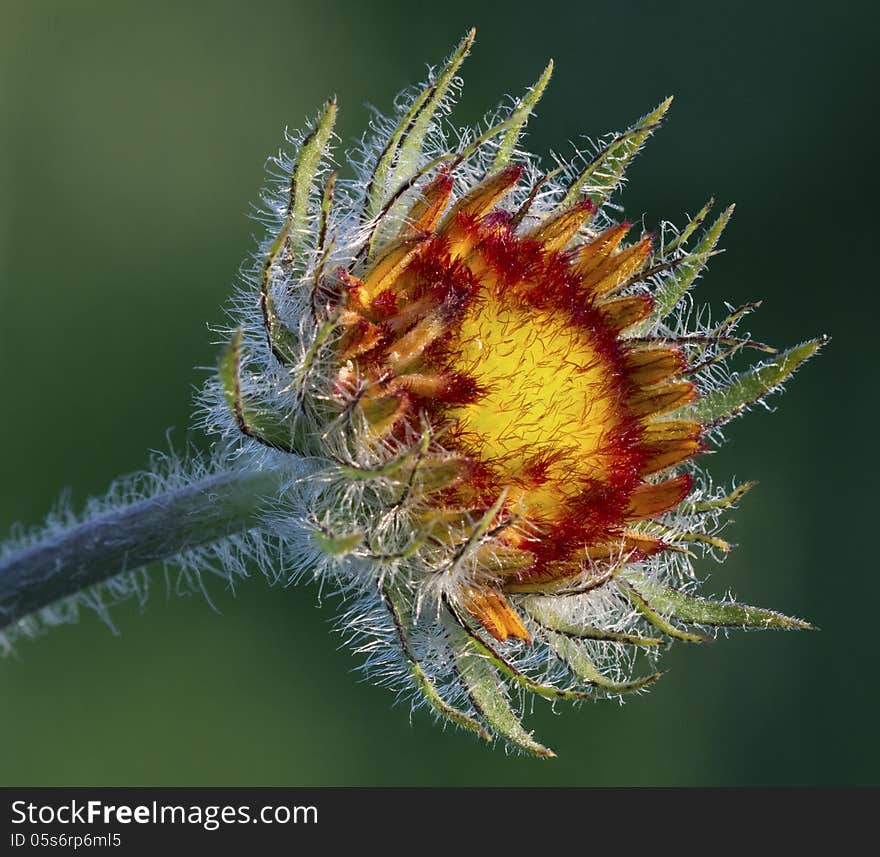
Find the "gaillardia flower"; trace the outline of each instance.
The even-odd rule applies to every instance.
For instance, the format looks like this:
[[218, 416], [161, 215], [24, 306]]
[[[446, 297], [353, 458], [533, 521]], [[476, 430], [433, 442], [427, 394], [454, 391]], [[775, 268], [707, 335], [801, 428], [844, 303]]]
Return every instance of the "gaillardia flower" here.
[[[719, 322], [693, 310], [689, 290], [713, 253], [733, 207], [705, 228], [711, 202], [679, 232], [665, 222], [653, 234], [614, 219], [608, 203], [633, 156], [663, 120], [670, 98], [622, 134], [609, 136], [546, 169], [520, 148], [520, 136], [552, 73], [550, 65], [530, 91], [472, 131], [456, 132], [445, 119], [460, 82], [456, 76], [473, 40], [472, 32], [427, 84], [398, 98], [394, 119], [375, 118], [364, 142], [347, 158], [355, 176], [334, 173], [331, 151], [337, 102], [328, 101], [309, 133], [292, 139], [294, 155], [278, 157], [264, 212], [269, 234], [236, 298], [219, 376], [207, 384], [202, 401], [203, 424], [217, 439], [211, 461], [170, 475], [157, 488], [107, 503], [83, 522], [58, 524], [0, 559], [0, 616], [7, 615], [7, 638], [68, 615], [70, 606], [139, 589], [130, 569], [154, 559], [176, 563], [194, 580], [205, 569], [241, 575], [252, 558], [275, 580], [332, 580], [347, 605], [339, 625], [366, 657], [367, 670], [449, 721], [540, 756], [552, 755], [519, 722], [526, 695], [577, 701], [637, 692], [658, 678], [655, 657], [667, 639], [700, 642], [717, 627], [806, 628], [808, 624], [771, 611], [696, 595], [695, 556], [728, 552], [719, 519], [751, 486], [718, 489], [697, 464], [700, 454], [721, 440], [720, 426], [777, 388], [825, 339], [779, 352], [736, 332], [753, 305], [730, 309]], [[35, 597], [28, 576], [39, 565], [56, 569], [55, 588]], [[771, 355], [744, 372], [726, 368], [729, 357], [754, 349]], [[129, 529], [145, 528], [139, 542], [118, 550], [122, 520]]]

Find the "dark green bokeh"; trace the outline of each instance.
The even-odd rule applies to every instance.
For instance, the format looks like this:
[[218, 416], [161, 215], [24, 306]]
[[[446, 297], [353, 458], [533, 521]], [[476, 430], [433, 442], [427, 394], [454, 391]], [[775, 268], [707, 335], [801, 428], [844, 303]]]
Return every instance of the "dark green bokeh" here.
[[553, 763], [511, 757], [415, 716], [352, 671], [358, 662], [329, 631], [333, 599], [318, 608], [314, 589], [270, 590], [256, 578], [232, 595], [213, 585], [214, 612], [202, 597], [168, 598], [159, 579], [144, 610], [128, 605], [112, 612], [120, 637], [93, 616], [27, 644], [0, 664], [0, 782], [7, 784], [836, 784], [877, 782], [872, 603], [878, 596], [873, 560], [876, 390], [872, 257], [876, 122], [869, 4], [756, 3], [480, 4], [278, 2], [161, 3], [6, 0], [2, 27], [2, 272], [0, 276], [0, 532], [17, 522], [37, 523], [65, 485], [77, 503], [145, 462], [147, 448], [164, 448], [167, 427], [183, 442], [195, 387], [217, 355], [206, 324], [216, 321], [257, 226], [245, 217], [262, 181], [261, 164], [277, 148], [284, 123], [297, 127], [333, 91], [340, 95], [342, 136], [359, 134], [368, 116], [365, 101], [384, 108], [398, 89], [423, 77], [425, 62], [438, 62], [471, 23], [480, 28], [459, 118], [471, 121], [506, 93], [522, 91], [552, 55], [558, 69], [528, 138], [533, 150], [565, 149], [567, 139], [623, 127], [670, 92], [678, 95], [669, 122], [633, 167], [625, 199], [629, 217], [684, 219], [711, 193], [740, 207], [698, 296], [716, 306], [764, 298], [752, 333], [782, 345], [827, 331], [834, 343], [792, 382], [775, 415], [758, 412], [730, 427], [731, 443], [709, 463], [718, 479], [759, 478], [761, 485], [739, 510], [730, 535], [742, 545], [723, 566], [704, 565], [715, 588], [816, 621], [821, 633], [736, 634], [709, 647], [677, 646], [664, 662], [670, 672], [647, 697], [572, 710], [538, 704], [528, 723], [561, 754]]

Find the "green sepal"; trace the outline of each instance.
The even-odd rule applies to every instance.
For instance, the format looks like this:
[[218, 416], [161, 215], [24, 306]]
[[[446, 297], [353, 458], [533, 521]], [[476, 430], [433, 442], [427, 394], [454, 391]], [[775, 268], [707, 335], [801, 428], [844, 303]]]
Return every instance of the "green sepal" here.
[[736, 487], [725, 496], [712, 500], [697, 502], [690, 505], [691, 510], [696, 513], [704, 513], [722, 509], [728, 509], [735, 505], [743, 496], [754, 488], [758, 483], [755, 481], [748, 481]]
[[286, 390], [296, 389], [300, 401], [305, 397], [310, 374], [314, 368], [324, 348], [337, 328], [341, 317], [341, 312], [337, 311], [330, 318], [326, 319], [316, 331], [314, 338], [301, 363], [294, 374], [294, 379]]
[[290, 238], [291, 252], [295, 255], [305, 243], [302, 238], [307, 229], [309, 214], [309, 205], [312, 186], [322, 160], [327, 152], [337, 114], [337, 102], [334, 98], [327, 101], [313, 129], [303, 142], [297, 154], [291, 175], [285, 227]]
[[446, 702], [418, 662], [413, 652], [407, 631], [412, 625], [412, 611], [409, 599], [400, 587], [386, 583], [380, 590], [393, 621], [407, 666], [414, 682], [427, 701], [440, 716], [459, 726], [477, 733], [483, 740], [491, 741], [493, 736], [475, 718]]
[[346, 556], [353, 552], [364, 540], [364, 534], [359, 532], [340, 536], [330, 534], [319, 529], [313, 529], [312, 534], [313, 539], [319, 550], [329, 556], [336, 557]]
[[319, 223], [318, 238], [316, 249], [318, 255], [323, 255], [327, 249], [327, 236], [338, 174], [334, 171], [329, 174], [322, 193], [321, 202]]
[[459, 68], [467, 56], [474, 41], [475, 32], [472, 28], [461, 42], [442, 70], [415, 99], [409, 109], [391, 134], [388, 144], [380, 155], [368, 187], [365, 214], [365, 219], [370, 220], [378, 215], [399, 186], [410, 178], [417, 169], [425, 138]]
[[544, 758], [553, 758], [556, 754], [550, 749], [537, 742], [525, 729], [510, 705], [505, 693], [504, 684], [495, 668], [475, 646], [472, 638], [450, 613], [444, 611], [443, 618], [444, 626], [459, 678], [475, 709], [487, 724], [500, 736], [527, 753]]
[[684, 530], [666, 525], [658, 521], [652, 521], [649, 532], [653, 535], [659, 535], [666, 538], [669, 545], [675, 545], [677, 549], [683, 549], [682, 544], [698, 544], [717, 549], [727, 554], [734, 547], [731, 543], [721, 538], [704, 532]]
[[573, 701], [594, 700], [595, 696], [589, 693], [572, 689], [566, 689], [540, 683], [526, 675], [509, 662], [489, 644], [483, 640], [468, 626], [464, 620], [458, 620], [466, 635], [470, 638], [472, 649], [480, 654], [503, 675], [527, 691], [548, 699]]
[[416, 455], [416, 450], [410, 449], [399, 456], [385, 463], [372, 467], [363, 467], [355, 465], [343, 464], [338, 464], [339, 474], [356, 481], [366, 481], [393, 476]]
[[596, 155], [571, 185], [559, 207], [566, 208], [577, 202], [582, 196], [582, 191], [586, 190], [586, 195], [598, 209], [605, 203], [618, 185], [629, 164], [653, 131], [658, 128], [673, 99], [671, 95], [652, 111], [644, 116], [627, 131], [617, 136], [603, 149]]
[[735, 376], [729, 384], [706, 394], [679, 412], [707, 427], [719, 426], [730, 420], [780, 387], [800, 365], [816, 353], [829, 339], [823, 336], [806, 342], [778, 354], [769, 360]]
[[572, 622], [562, 616], [550, 606], [549, 602], [556, 599], [548, 599], [541, 596], [529, 596], [522, 601], [523, 607], [530, 617], [545, 629], [570, 637], [603, 641], [646, 647], [656, 647], [663, 643], [662, 639], [611, 631], [595, 627]]
[[[690, 288], [706, 265], [733, 213], [735, 207], [731, 204], [703, 234], [696, 246], [675, 267], [675, 273], [664, 280], [652, 295], [653, 307], [651, 314], [639, 327], [640, 331], [649, 330], [673, 311], [681, 299]], [[706, 215], [701, 212], [694, 220]]]
[[284, 365], [289, 365], [296, 360], [298, 342], [297, 338], [283, 323], [277, 313], [271, 290], [273, 269], [287, 244], [291, 234], [291, 221], [288, 217], [278, 235], [271, 245], [267, 253], [263, 268], [260, 289], [260, 305], [267, 338], [270, 349], [277, 359]]
[[800, 619], [789, 617], [775, 611], [749, 606], [742, 603], [719, 601], [680, 592], [636, 574], [628, 574], [628, 579], [634, 583], [641, 595], [650, 602], [652, 608], [687, 623], [713, 627], [737, 627], [759, 629], [815, 630], [814, 626]]
[[715, 202], [714, 197], [710, 197], [706, 204], [699, 211], [686, 225], [677, 236], [663, 247], [663, 257], [668, 256], [684, 246], [693, 234], [704, 222]]
[[622, 574], [617, 577], [619, 589], [634, 608], [640, 612], [650, 624], [669, 637], [687, 642], [696, 643], [706, 642], [707, 638], [678, 628], [661, 615], [660, 608], [651, 601]]
[[560, 659], [567, 665], [574, 675], [583, 682], [613, 694], [622, 694], [641, 690], [661, 677], [662, 672], [656, 672], [638, 679], [622, 682], [613, 681], [602, 674], [584, 651], [584, 646], [571, 638], [554, 632], [547, 632], [548, 645]]
[[470, 556], [472, 552], [489, 530], [492, 523], [503, 508], [510, 489], [504, 488], [491, 508], [485, 513], [472, 530], [465, 542], [459, 548], [445, 573], [450, 574], [455, 572]]
[[504, 168], [508, 164], [523, 131], [535, 107], [542, 96], [551, 78], [554, 64], [551, 59], [540, 77], [533, 86], [517, 103], [507, 120], [509, 125], [499, 145], [497, 152], [489, 169], [490, 174]]
[[[263, 266], [260, 287], [260, 305], [269, 346], [276, 358], [285, 366], [296, 362], [299, 340], [283, 323], [277, 313], [271, 287], [274, 266], [282, 260], [282, 254], [293, 260], [305, 245], [304, 237], [308, 229], [309, 205], [312, 186], [323, 158], [326, 154], [337, 113], [337, 105], [335, 99], [327, 101], [315, 125], [298, 150], [291, 173], [286, 212], [281, 229], [269, 248]], [[321, 232], [325, 232], [328, 213], [326, 199], [322, 202], [321, 215]]]
[[223, 388], [226, 402], [240, 431], [247, 436], [267, 446], [286, 452], [296, 452], [291, 435], [291, 425], [279, 415], [274, 414], [247, 401], [242, 391], [241, 374], [243, 333], [239, 327], [234, 333], [221, 359], [218, 372], [220, 381]]

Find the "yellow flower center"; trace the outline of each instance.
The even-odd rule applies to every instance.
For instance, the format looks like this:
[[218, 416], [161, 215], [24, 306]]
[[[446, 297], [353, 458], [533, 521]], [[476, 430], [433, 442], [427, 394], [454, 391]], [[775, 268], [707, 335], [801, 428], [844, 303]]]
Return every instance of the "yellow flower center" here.
[[496, 462], [515, 484], [528, 479], [527, 471], [538, 460], [546, 461], [544, 485], [534, 487], [529, 496], [530, 510], [545, 518], [559, 509], [561, 496], [571, 496], [585, 478], [601, 479], [607, 471], [609, 454], [605, 441], [606, 432], [614, 430], [620, 421], [620, 408], [613, 385], [609, 384], [610, 367], [583, 331], [572, 326], [568, 318], [557, 313], [510, 307], [491, 299], [481, 303], [463, 319], [457, 339], [455, 369], [473, 376], [486, 392], [477, 401], [449, 410], [449, 416], [457, 420], [462, 440], [485, 461]]

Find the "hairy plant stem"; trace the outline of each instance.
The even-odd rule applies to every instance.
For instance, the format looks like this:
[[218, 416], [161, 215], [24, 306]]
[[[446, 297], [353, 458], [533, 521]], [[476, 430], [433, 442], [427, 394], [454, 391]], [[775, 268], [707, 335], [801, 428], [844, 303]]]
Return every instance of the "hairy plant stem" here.
[[245, 532], [259, 524], [259, 514], [266, 498], [274, 495], [284, 477], [281, 472], [270, 470], [253, 471], [232, 470], [208, 475], [177, 490], [170, 491], [102, 513], [0, 559], [0, 631], [61, 599], [127, 571], [133, 571], [155, 561], [165, 560], [233, 534]]

